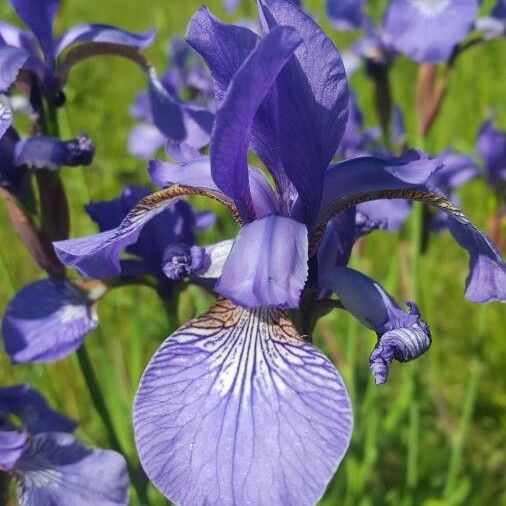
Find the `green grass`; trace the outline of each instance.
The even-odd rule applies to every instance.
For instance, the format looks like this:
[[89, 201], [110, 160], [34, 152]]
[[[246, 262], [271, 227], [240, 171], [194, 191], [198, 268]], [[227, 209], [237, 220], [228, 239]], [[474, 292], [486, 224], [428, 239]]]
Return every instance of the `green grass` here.
[[[342, 312], [335, 312], [318, 323], [315, 339], [341, 370], [354, 402], [355, 429], [350, 450], [321, 503], [325, 506], [413, 505], [440, 506], [506, 504], [505, 463], [506, 386], [504, 373], [506, 316], [499, 303], [480, 307], [469, 303], [462, 298], [467, 259], [446, 233], [431, 237], [429, 248], [419, 261], [417, 298], [426, 320], [430, 323], [434, 340], [429, 353], [415, 363], [393, 365], [388, 385], [375, 387], [368, 369], [368, 356], [376, 337]], [[103, 58], [86, 61], [72, 72], [67, 91], [68, 103], [59, 117], [66, 137], [86, 130], [98, 144], [96, 159], [90, 168], [64, 170], [63, 176], [72, 207], [72, 237], [95, 231], [81, 207], [91, 199], [114, 198], [124, 183], [147, 182], [145, 164], [126, 154], [126, 139], [132, 123], [127, 111], [135, 92], [144, 86], [142, 74], [130, 63], [117, 58]], [[156, 296], [146, 288], [128, 287], [112, 291], [99, 305], [100, 325], [85, 341], [122, 446], [130, 458], [135, 455], [130, 418], [131, 403], [141, 371], [173, 325]], [[506, 129], [506, 104], [504, 87], [505, 41], [471, 49], [458, 63], [452, 75], [449, 96], [424, 147], [434, 153], [449, 146], [473, 154], [475, 134], [489, 107], [495, 107], [499, 124]], [[131, 0], [65, 2], [56, 26], [59, 30], [78, 22], [105, 22], [140, 31], [154, 26], [160, 31], [156, 43], [146, 52], [161, 70], [165, 64], [164, 52], [169, 34], [183, 34], [188, 20], [200, 3], [196, 1], [147, 0], [141, 3]], [[102, 421], [94, 408], [79, 371], [76, 356], [48, 365], [12, 366], [3, 354], [0, 358], [0, 385], [27, 381], [44, 393], [55, 407], [80, 421], [78, 436], [91, 445], [109, 446]], [[379, 232], [365, 239], [362, 250], [354, 254], [353, 265], [376, 278], [402, 301], [410, 297], [414, 280], [410, 277], [409, 231], [397, 235]], [[16, 290], [42, 275], [14, 235], [2, 206], [0, 213], [0, 307], [4, 306]], [[410, 145], [417, 145], [412, 105], [416, 65], [400, 58], [391, 73], [395, 100], [406, 114]], [[462, 207], [479, 227], [485, 227], [492, 204], [488, 189], [478, 180], [461, 191]], [[351, 80], [369, 125], [376, 124], [371, 85], [359, 71]], [[181, 320], [204, 310], [211, 300], [195, 289], [184, 291], [180, 307]], [[323, 16], [323, 1], [305, 2], [340, 48], [345, 48], [354, 36], [333, 32]], [[210, 241], [234, 230], [218, 207], [219, 218], [218, 231], [204, 237]], [[0, 19], [14, 19], [6, 3], [0, 5]], [[152, 489], [152, 505], [167, 502]], [[224, 15], [217, 0], [208, 3], [219, 16]], [[378, 13], [383, 2], [371, 2], [371, 10]], [[252, 6], [243, 5], [242, 14], [253, 11]]]

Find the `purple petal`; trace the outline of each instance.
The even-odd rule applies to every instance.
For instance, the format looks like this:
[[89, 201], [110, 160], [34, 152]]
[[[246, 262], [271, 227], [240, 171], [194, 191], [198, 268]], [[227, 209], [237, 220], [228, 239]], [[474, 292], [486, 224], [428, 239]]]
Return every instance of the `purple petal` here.
[[47, 60], [51, 63], [55, 56], [55, 52], [53, 36], [53, 22], [55, 14], [59, 7], [60, 0], [38, 0], [34, 2], [33, 0], [9, 0], [18, 15], [31, 30], [38, 40]]
[[363, 23], [363, 15], [362, 11], [365, 0], [326, 0], [326, 13], [332, 25], [339, 30], [353, 30], [361, 27]]
[[370, 157], [362, 157], [339, 163], [329, 168], [326, 173], [321, 207], [322, 211], [333, 203], [357, 193], [366, 193], [390, 189], [407, 189], [419, 187], [425, 183], [433, 173], [441, 167], [441, 163], [438, 159], [430, 160], [424, 155], [415, 151], [409, 151], [403, 157], [389, 160]]
[[240, 0], [223, 0], [223, 8], [228, 12], [232, 12], [236, 10], [238, 3], [239, 5]]
[[190, 162], [202, 156], [200, 152], [195, 148], [188, 144], [183, 142], [175, 142], [169, 139], [165, 142], [165, 150], [167, 155], [174, 160], [181, 163]]
[[506, 19], [506, 0], [497, 0], [496, 3], [491, 12], [491, 15], [496, 18], [501, 19]]
[[216, 115], [216, 122], [211, 147], [211, 167], [213, 180], [224, 193], [235, 201], [242, 214], [253, 220], [255, 214], [248, 181], [247, 153], [252, 125], [257, 111], [277, 76], [301, 41], [295, 31], [290, 28], [280, 27], [267, 34], [250, 54], [231, 81], [223, 101]]
[[221, 299], [209, 312], [177, 331], [159, 349], [145, 371], [135, 400], [134, 421], [137, 447], [144, 470], [160, 491], [171, 500], [180, 505], [215, 504], [226, 506], [241, 504], [280, 506], [288, 504], [302, 506], [315, 504], [324, 492], [326, 485], [345, 454], [351, 436], [352, 416], [350, 402], [341, 378], [331, 363], [313, 346], [303, 341], [292, 324], [281, 311], [263, 308], [254, 310], [236, 307]]
[[13, 362], [43, 362], [56, 360], [64, 357], [76, 350], [81, 344], [84, 338], [98, 324], [98, 318], [91, 302], [87, 299], [86, 295], [66, 280], [52, 278], [32, 283], [24, 287], [12, 300], [7, 307], [3, 318], [2, 329], [5, 349]]
[[152, 72], [149, 78], [149, 95], [151, 107], [151, 112], [154, 124], [162, 132], [165, 137], [177, 142], [185, 142], [196, 148], [201, 148], [209, 142], [210, 134], [213, 126], [214, 116], [210, 111], [199, 107], [181, 103], [174, 98], [155, 75]]
[[100, 24], [81, 24], [74, 26], [64, 33], [56, 45], [56, 55], [58, 55], [69, 46], [76, 43], [85, 42], [107, 43], [122, 46], [127, 46], [138, 50], [143, 49], [150, 45], [153, 41], [156, 34], [156, 30], [152, 29], [144, 33], [136, 33], [123, 30], [113, 26]]
[[232, 78], [247, 57], [256, 46], [258, 39], [257, 35], [247, 28], [223, 23], [213, 16], [204, 5], [195, 13], [189, 23], [186, 38], [188, 42], [205, 60], [211, 72], [215, 85], [215, 94], [218, 101], [222, 100]]
[[31, 434], [35, 434], [43, 432], [72, 432], [78, 424], [64, 415], [62, 415], [50, 408], [44, 397], [36, 390], [27, 385], [16, 385], [14, 386], [0, 388], [0, 413], [10, 414], [14, 414], [19, 417], [24, 427]]
[[[53, 243], [57, 255], [65, 265], [75, 267], [80, 274], [99, 279], [121, 274], [120, 255], [123, 250], [137, 242], [144, 226], [154, 218], [174, 204], [176, 197], [152, 201], [130, 211], [116, 228], [97, 234], [75, 239], [60, 241]], [[151, 247], [148, 240], [146, 247]]]
[[210, 245], [204, 247], [204, 255], [205, 261], [202, 262], [200, 271], [196, 275], [197, 278], [206, 279], [212, 279], [217, 280], [222, 275], [223, 267], [229, 255], [234, 243], [234, 240], [226, 240]]
[[476, 147], [479, 154], [483, 160], [484, 164], [489, 180], [492, 185], [496, 185], [502, 182], [506, 181], [506, 132], [497, 130], [493, 126], [492, 121], [489, 120], [483, 124], [477, 136]]
[[159, 149], [161, 149], [164, 145], [166, 137], [162, 134], [156, 126], [148, 123], [140, 123], [131, 129], [128, 139], [128, 149], [129, 153], [144, 160], [148, 160], [154, 156]]
[[450, 231], [455, 239], [469, 254], [469, 272], [466, 282], [466, 298], [471, 301], [481, 303], [492, 301], [506, 302], [506, 265], [497, 251], [490, 239], [471, 224], [461, 223], [450, 215], [447, 221]]
[[395, 49], [416, 61], [433, 63], [447, 61], [450, 57], [455, 47], [470, 31], [477, 12], [479, 0], [433, 0], [429, 2], [421, 0], [390, 0], [384, 19], [384, 28], [390, 36]]
[[16, 468], [18, 479], [18, 499], [21, 506], [61, 505], [84, 506], [94, 505], [99, 506], [126, 506], [128, 502], [128, 474], [125, 460], [121, 455], [113, 451], [88, 448], [80, 444], [72, 435], [63, 433], [48, 433], [34, 436], [30, 442], [30, 446], [17, 463]]
[[26, 449], [28, 442], [28, 434], [25, 432], [20, 432], [12, 430], [0, 430], [0, 470], [10, 471], [15, 467], [17, 462]]
[[349, 99], [347, 82], [344, 67], [340, 56], [331, 41], [313, 20], [298, 7], [289, 2], [281, 2], [270, 0], [261, 0], [261, 7], [270, 30], [277, 26], [295, 28], [303, 40], [276, 80], [279, 138], [279, 148], [284, 170], [298, 191], [307, 222], [311, 222], [318, 213], [325, 171], [336, 151], [345, 130]]
[[218, 293], [239, 304], [250, 307], [273, 306], [283, 308], [298, 307], [300, 295], [306, 281], [308, 270], [308, 243], [306, 226], [289, 218], [275, 215], [271, 215], [261, 219], [253, 221], [240, 229], [230, 253], [224, 265], [222, 274], [215, 288]]
[[62, 141], [56, 138], [41, 136], [36, 136], [25, 139], [17, 143], [16, 148], [16, 157], [15, 162], [17, 166], [25, 165], [32, 168], [36, 168], [40, 169], [44, 168], [55, 169], [61, 166], [71, 166], [88, 165], [92, 162], [95, 151], [95, 147], [89, 138], [85, 134], [81, 134], [75, 139], [68, 141]]
[[449, 151], [439, 155], [438, 159], [443, 163], [443, 167], [434, 174], [430, 179], [429, 186], [439, 189], [445, 193], [450, 193], [457, 188], [468, 182], [478, 175], [478, 169], [472, 157]]
[[30, 55], [23, 50], [9, 46], [0, 46], [0, 91], [7, 91], [16, 79], [19, 71], [26, 63]]
[[[225, 200], [229, 200], [227, 196], [217, 187], [212, 177], [211, 170], [210, 158], [202, 156], [187, 163], [173, 164], [157, 161], [151, 161], [148, 168], [150, 177], [154, 184], [161, 187], [166, 187], [175, 184], [197, 188], [203, 188]], [[277, 212], [278, 208], [277, 198], [262, 172], [256, 168], [252, 166], [248, 167], [249, 181], [249, 185], [256, 215], [260, 217]]]
[[346, 267], [337, 267], [323, 273], [320, 277], [321, 287], [335, 292], [344, 308], [367, 327], [375, 331], [378, 335], [378, 342], [370, 357], [370, 365], [377, 384], [385, 384], [388, 374], [388, 364], [394, 359], [405, 362], [415, 359], [426, 351], [431, 343], [431, 336], [427, 324], [422, 320], [417, 307], [412, 303], [408, 302], [409, 313], [404, 312], [399, 307], [380, 285], [372, 279], [357, 271]]
[[506, 17], [501, 18], [490, 16], [485, 17], [479, 17], [476, 21], [474, 26], [476, 30], [483, 32], [485, 39], [489, 40], [506, 36]]

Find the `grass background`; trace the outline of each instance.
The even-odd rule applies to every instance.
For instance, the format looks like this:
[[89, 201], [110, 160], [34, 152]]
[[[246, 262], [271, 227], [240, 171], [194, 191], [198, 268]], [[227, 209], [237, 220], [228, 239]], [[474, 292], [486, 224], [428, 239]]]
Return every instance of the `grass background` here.
[[[462, 297], [468, 259], [445, 232], [431, 237], [429, 248], [420, 261], [420, 292], [418, 301], [425, 319], [430, 323], [434, 340], [430, 352], [415, 363], [393, 365], [389, 383], [381, 388], [374, 386], [368, 368], [368, 356], [376, 337], [342, 312], [335, 312], [319, 323], [314, 340], [327, 352], [344, 376], [354, 403], [355, 429], [350, 450], [323, 499], [321, 505], [479, 505], [506, 504], [505, 462], [506, 382], [504, 371], [506, 316], [500, 304], [472, 305]], [[133, 123], [127, 112], [135, 93], [144, 87], [143, 76], [132, 63], [113, 57], [89, 60], [73, 70], [66, 93], [69, 101], [59, 116], [64, 136], [69, 137], [85, 130], [97, 143], [97, 154], [91, 168], [62, 171], [72, 208], [72, 237], [94, 232], [95, 228], [81, 208], [87, 201], [114, 198], [124, 183], [147, 183], [145, 163], [127, 155], [126, 138]], [[146, 288], [129, 287], [111, 292], [99, 306], [100, 326], [86, 341], [123, 445], [131, 456], [135, 454], [130, 417], [132, 399], [141, 372], [173, 323], [156, 297]], [[452, 75], [449, 96], [424, 147], [433, 154], [450, 146], [473, 155], [475, 135], [490, 106], [495, 109], [499, 125], [506, 129], [506, 93], [504, 87], [505, 43], [500, 41], [474, 48], [460, 59]], [[157, 40], [147, 53], [161, 71], [165, 67], [167, 36], [184, 33], [187, 21], [200, 4], [195, 0], [107, 0], [66, 0], [57, 19], [57, 32], [78, 22], [110, 23], [132, 30], [158, 29]], [[108, 447], [105, 433], [81, 377], [75, 356], [50, 365], [11, 366], [5, 356], [0, 354], [0, 385], [27, 381], [44, 393], [55, 407], [80, 421], [79, 437], [89, 444]], [[408, 231], [397, 234], [377, 232], [367, 238], [360, 252], [354, 251], [353, 265], [379, 280], [402, 301], [410, 295]], [[4, 307], [17, 289], [42, 276], [13, 233], [2, 206], [0, 212], [0, 308]], [[412, 101], [417, 66], [400, 57], [393, 68], [392, 81], [395, 99], [406, 115], [410, 146], [417, 147]], [[475, 181], [461, 191], [462, 207], [478, 226], [485, 228], [494, 200], [482, 181]], [[351, 80], [369, 125], [375, 124], [371, 85], [360, 70]], [[305, 4], [340, 48], [346, 48], [355, 35], [336, 33], [325, 20], [323, 0], [305, 0]], [[181, 295], [180, 319], [202, 312], [211, 300], [191, 288]], [[230, 20], [253, 13], [253, 1], [244, 2], [235, 16], [225, 15], [218, 0], [207, 3], [218, 16]], [[202, 238], [203, 242], [232, 234], [233, 227], [218, 208], [219, 222], [215, 230]], [[386, 2], [368, 0], [368, 10], [377, 17]], [[0, 19], [15, 21], [7, 1], [0, 6]], [[168, 503], [152, 489], [152, 504]]]

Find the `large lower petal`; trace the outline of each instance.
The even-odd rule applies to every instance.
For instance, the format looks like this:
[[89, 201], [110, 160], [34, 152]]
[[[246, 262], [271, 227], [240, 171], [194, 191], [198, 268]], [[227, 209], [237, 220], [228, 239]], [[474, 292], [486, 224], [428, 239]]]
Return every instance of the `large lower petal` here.
[[308, 242], [306, 226], [292, 219], [275, 215], [271, 215], [259, 220], [256, 220], [240, 229], [230, 253], [223, 267], [222, 275], [215, 288], [218, 293], [239, 304], [249, 307], [272, 306], [286, 308], [298, 308], [300, 295], [306, 281], [308, 270]]
[[391, 0], [387, 9], [383, 25], [385, 30], [389, 35], [396, 50], [419, 62], [443, 62], [449, 59], [455, 47], [470, 31], [477, 12], [479, 0]]
[[8, 305], [3, 317], [2, 328], [5, 349], [13, 362], [42, 362], [56, 360], [64, 357], [77, 349], [81, 344], [84, 338], [98, 323], [98, 319], [95, 309], [84, 293], [65, 279], [55, 279], [51, 278], [29, 284], [19, 291]]
[[350, 402], [341, 378], [330, 361], [313, 346], [303, 341], [283, 312], [261, 308], [255, 310], [239, 308], [221, 299], [209, 312], [181, 328], [164, 343], [152, 359], [143, 376], [134, 404], [134, 420], [137, 448], [145, 471], [162, 493], [181, 506], [205, 504], [227, 506], [258, 505], [314, 505], [321, 496], [329, 480], [346, 452], [351, 434], [352, 418]]
[[278, 27], [264, 37], [246, 59], [231, 81], [223, 101], [217, 112], [211, 147], [211, 167], [213, 180], [224, 193], [236, 202], [237, 207], [249, 215], [250, 220], [256, 218], [249, 186], [247, 156], [251, 132], [255, 115], [279, 73], [289, 60], [301, 40], [294, 29], [287, 27]]
[[43, 432], [72, 432], [78, 423], [52, 409], [48, 404], [44, 397], [36, 390], [25, 384], [21, 384], [2, 388], [0, 388], [0, 414], [13, 414], [19, 417], [25, 429], [31, 434], [35, 434]]
[[60, 433], [45, 433], [33, 437], [27, 450], [16, 464], [17, 484], [17, 494], [20, 506], [64, 505], [81, 506], [128, 506], [128, 485], [129, 481], [126, 463], [123, 457], [114, 451], [89, 448], [82, 445], [70, 434]]
[[156, 31], [152, 29], [144, 33], [135, 33], [120, 29], [113, 26], [101, 24], [80, 24], [74, 26], [64, 33], [57, 43], [56, 50], [57, 56], [70, 45], [81, 42], [88, 42], [107, 43], [122, 46], [127, 46], [136, 49], [143, 49], [151, 44], [155, 37]]

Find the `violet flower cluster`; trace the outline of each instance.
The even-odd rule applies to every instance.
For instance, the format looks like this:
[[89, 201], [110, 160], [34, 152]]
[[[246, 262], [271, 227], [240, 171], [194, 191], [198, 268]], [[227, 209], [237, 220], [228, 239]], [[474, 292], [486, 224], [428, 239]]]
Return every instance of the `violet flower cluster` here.
[[[51, 31], [58, 0], [9, 0], [30, 31], [0, 24], [0, 89], [5, 92], [0, 113], [0, 186], [18, 233], [48, 277], [23, 287], [8, 304], [2, 320], [3, 347], [13, 363], [54, 361], [83, 350], [83, 340], [98, 324], [97, 305], [110, 290], [134, 283], [151, 286], [164, 302], [177, 301], [177, 290], [192, 282], [217, 296], [210, 310], [182, 325], [156, 351], [143, 373], [132, 408], [135, 439], [142, 470], [164, 496], [179, 505], [311, 505], [317, 503], [348, 450], [353, 426], [352, 402], [336, 366], [311, 342], [316, 320], [333, 310], [346, 311], [378, 336], [368, 362], [376, 384], [387, 382], [392, 361], [407, 362], [420, 357], [432, 344], [431, 332], [414, 300], [399, 304], [376, 280], [348, 266], [356, 240], [376, 229], [399, 230], [416, 200], [434, 208], [434, 227], [444, 225], [470, 259], [464, 297], [473, 302], [506, 301], [506, 265], [491, 240], [458, 209], [455, 189], [481, 174], [502, 197], [506, 172], [506, 136], [487, 121], [476, 137], [480, 161], [451, 151], [434, 156], [408, 148], [401, 110], [389, 107], [389, 129], [366, 129], [356, 98], [351, 92], [341, 55], [320, 27], [295, 0], [257, 0], [259, 34], [244, 25], [225, 24], [203, 6], [191, 17], [185, 39], [171, 39], [168, 70], [160, 77], [140, 51], [152, 42], [154, 33], [136, 34], [105, 25], [78, 25], [56, 39]], [[84, 133], [69, 141], [58, 138], [57, 110], [64, 103], [64, 85], [75, 62], [106, 53], [130, 58], [146, 74], [148, 90], [138, 95], [130, 112], [139, 123], [131, 131], [128, 144], [133, 155], [149, 159], [163, 147], [171, 161], [149, 160], [148, 173], [156, 193], [146, 186], [128, 185], [112, 200], [88, 203], [85, 210], [100, 231], [93, 235], [70, 239], [65, 191], [57, 173], [61, 166], [91, 165], [95, 147]], [[40, 394], [26, 386], [0, 388], [0, 470], [14, 480], [20, 505], [127, 505], [127, 488], [136, 468], [116, 451], [87, 448], [72, 435], [75, 423], [52, 410]], [[360, 54], [384, 66], [399, 52], [423, 63], [447, 61], [473, 26], [478, 0], [441, 1], [391, 0], [379, 30], [363, 15], [363, 1], [327, 1], [329, 15], [338, 28], [363, 28], [369, 33]], [[235, 238], [199, 245], [198, 233], [215, 225], [214, 213], [194, 210], [184, 197], [202, 196], [222, 205], [239, 226]], [[12, 126], [16, 87], [24, 95], [36, 135], [21, 139]], [[31, 175], [37, 180], [39, 200], [31, 192]], [[504, 14], [500, 2], [491, 15], [499, 19]]]

